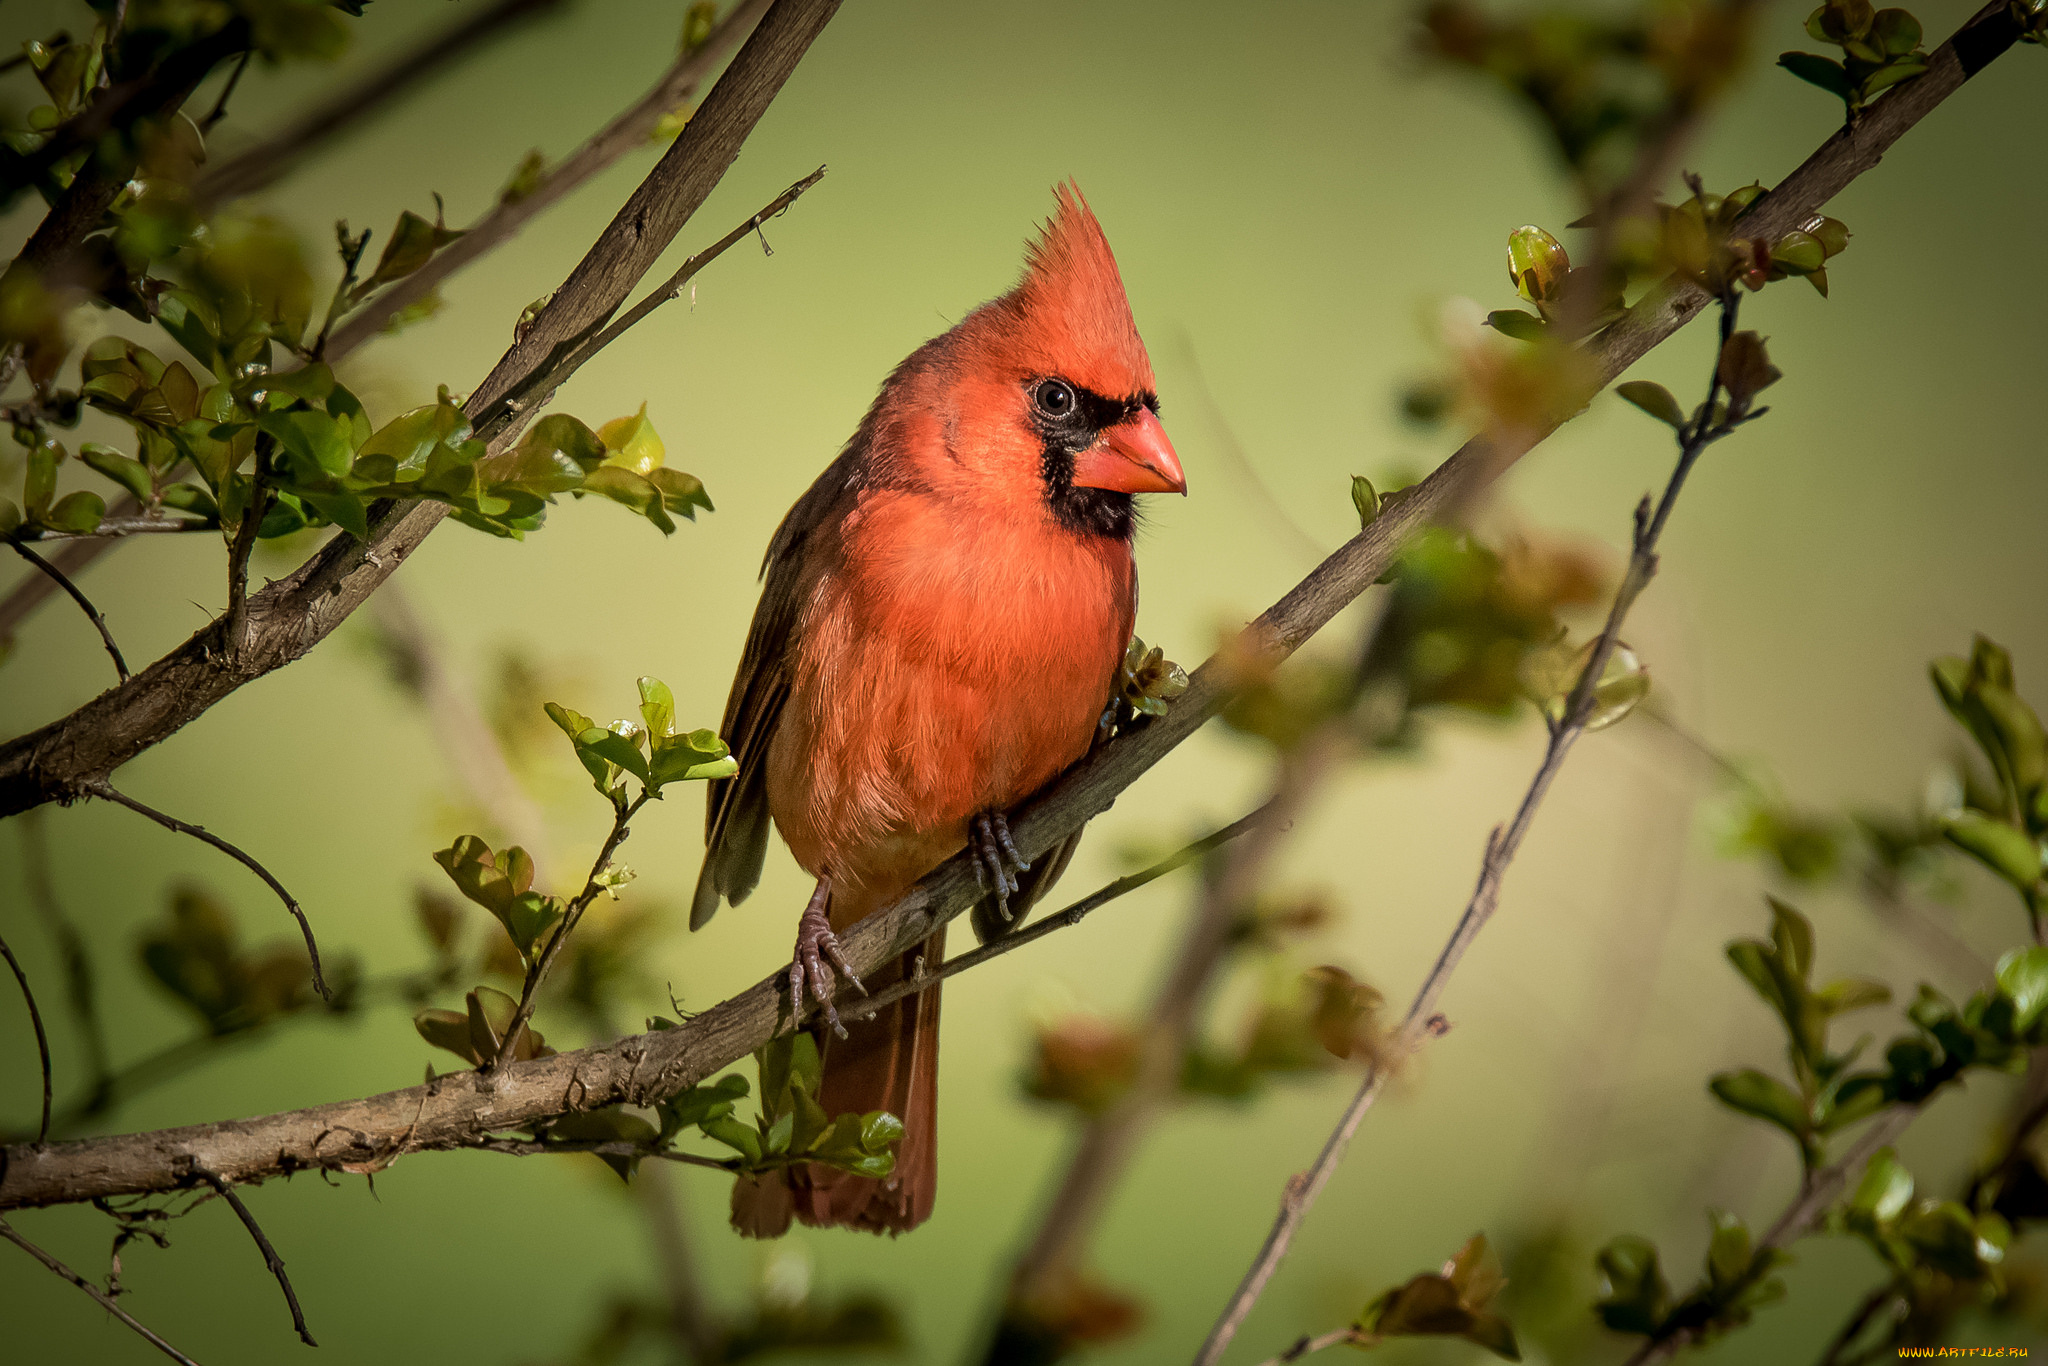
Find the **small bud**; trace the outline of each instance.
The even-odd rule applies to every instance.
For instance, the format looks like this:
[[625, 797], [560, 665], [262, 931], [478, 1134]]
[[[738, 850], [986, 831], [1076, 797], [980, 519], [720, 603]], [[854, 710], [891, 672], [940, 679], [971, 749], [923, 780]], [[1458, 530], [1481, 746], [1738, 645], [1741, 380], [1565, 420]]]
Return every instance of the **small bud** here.
[[1564, 279], [1571, 267], [1568, 253], [1558, 241], [1540, 227], [1526, 225], [1509, 234], [1509, 252], [1510, 278], [1523, 298], [1533, 303], [1552, 301], [1558, 298]]

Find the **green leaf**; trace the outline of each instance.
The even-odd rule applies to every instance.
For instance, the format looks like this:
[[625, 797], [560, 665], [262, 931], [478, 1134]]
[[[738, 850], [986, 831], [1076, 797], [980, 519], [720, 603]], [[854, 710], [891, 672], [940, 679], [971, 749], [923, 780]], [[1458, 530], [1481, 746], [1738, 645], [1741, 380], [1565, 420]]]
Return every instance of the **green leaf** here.
[[597, 434], [607, 452], [604, 463], [644, 476], [663, 466], [665, 461], [665, 447], [645, 413], [647, 405], [643, 403], [636, 414], [604, 423]]
[[414, 1016], [414, 1028], [427, 1043], [455, 1054], [473, 1065], [480, 1065], [484, 1060], [472, 1045], [467, 1014], [443, 1009], [423, 1009]]
[[323, 477], [337, 479], [350, 473], [354, 456], [351, 425], [322, 411], [295, 410], [286, 412], [262, 414], [256, 422], [259, 429], [272, 436], [297, 464], [300, 479], [319, 484]]
[[750, 1167], [761, 1165], [764, 1155], [760, 1133], [754, 1127], [726, 1117], [714, 1117], [701, 1121], [699, 1129], [710, 1138], [732, 1148], [742, 1156]]
[[80, 450], [80, 458], [87, 466], [123, 487], [130, 495], [140, 501], [147, 502], [153, 493], [153, 482], [148, 469], [140, 462], [112, 448], [95, 443], [84, 443]]
[[431, 223], [409, 209], [401, 214], [371, 276], [351, 292], [351, 299], [364, 298], [376, 287], [402, 279], [424, 266], [436, 250], [464, 234], [462, 230], [449, 229], [438, 223]]
[[1596, 1254], [1596, 1265], [1602, 1277], [1601, 1297], [1594, 1306], [1603, 1323], [1613, 1331], [1645, 1335], [1657, 1332], [1669, 1309], [1670, 1289], [1662, 1273], [1655, 1245], [1639, 1237], [1626, 1235], [1612, 1240]]
[[579, 751], [598, 756], [646, 783], [650, 779], [647, 760], [635, 738], [637, 731], [631, 735], [593, 727], [576, 737], [576, 745]]
[[1862, 84], [1862, 97], [1866, 103], [1881, 91], [1924, 74], [1928, 68], [1924, 61], [1909, 59], [1899, 59], [1881, 67], [1865, 78]]
[[1805, 1104], [1797, 1093], [1780, 1081], [1755, 1069], [1718, 1073], [1709, 1081], [1709, 1090], [1723, 1103], [1736, 1110], [1776, 1125], [1803, 1143], [1812, 1126]]
[[729, 777], [738, 772], [737, 760], [731, 757], [727, 746], [715, 733], [707, 729], [701, 729], [670, 738], [654, 751], [649, 778], [655, 787], [674, 782], [708, 780]]
[[1716, 1210], [1709, 1213], [1712, 1232], [1706, 1259], [1710, 1283], [1717, 1292], [1725, 1292], [1737, 1284], [1750, 1270], [1754, 1255], [1750, 1233], [1745, 1224], [1737, 1215], [1724, 1211]]
[[1830, 1016], [1888, 1003], [1891, 998], [1891, 989], [1883, 984], [1868, 979], [1840, 979], [1815, 992], [1813, 998], [1823, 1013]]
[[22, 519], [21, 510], [10, 499], [0, 498], [0, 535], [10, 534], [20, 526]]
[[667, 512], [661, 491], [645, 477], [628, 469], [613, 465], [605, 465], [589, 472], [585, 480], [584, 491], [601, 495], [630, 508], [646, 517], [667, 535], [673, 534], [676, 528]]
[[2042, 878], [2044, 863], [2042, 846], [2025, 832], [1970, 809], [1951, 814], [1943, 823], [1943, 833], [1949, 841], [2019, 888], [2031, 888]]
[[1647, 381], [1632, 381], [1616, 386], [1615, 392], [1622, 398], [1653, 417], [1675, 428], [1683, 427], [1686, 415], [1675, 398], [1663, 385]]
[[684, 472], [668, 468], [658, 468], [648, 472], [645, 477], [661, 493], [664, 509], [693, 521], [697, 507], [711, 512], [715, 509], [700, 480]]
[[1872, 1231], [1892, 1221], [1908, 1205], [1914, 1190], [1914, 1180], [1910, 1172], [1898, 1162], [1894, 1149], [1887, 1147], [1873, 1155], [1848, 1203], [1847, 1210], [1852, 1226], [1864, 1231]]
[[1789, 51], [1780, 54], [1777, 64], [1802, 80], [1819, 87], [1847, 101], [1852, 93], [1853, 85], [1847, 72], [1839, 62], [1814, 54], [1801, 51]]
[[1924, 34], [1920, 22], [1907, 10], [1900, 8], [1888, 8], [1876, 12], [1869, 35], [1888, 56], [1901, 56], [1913, 52], [1921, 43]]
[[512, 483], [538, 493], [568, 492], [583, 486], [588, 472], [605, 460], [605, 446], [585, 424], [568, 414], [555, 413], [540, 418], [513, 449], [477, 462], [483, 477], [493, 483]]
[[1382, 502], [1381, 497], [1367, 477], [1354, 475], [1351, 480], [1351, 497], [1360, 520], [1361, 529], [1369, 525], [1380, 513]]
[[458, 445], [470, 436], [470, 425], [460, 409], [444, 396], [441, 401], [403, 413], [372, 434], [363, 444], [356, 458], [363, 474], [383, 482], [410, 482], [423, 476], [436, 449], [448, 445]]
[[1568, 254], [1562, 245], [1548, 232], [1534, 225], [1525, 225], [1510, 233], [1508, 254], [1511, 280], [1523, 298], [1533, 303], [1552, 301], [1560, 296], [1564, 280], [1571, 267]]
[[2015, 1032], [2023, 1032], [2030, 1028], [2048, 1006], [2048, 947], [2036, 945], [2009, 951], [1998, 960], [1996, 978], [2000, 993], [2013, 1004]]
[[1541, 340], [1548, 333], [1548, 324], [1538, 317], [1523, 310], [1511, 309], [1488, 312], [1485, 323], [1507, 336], [1520, 340], [1532, 342]]
[[1784, 235], [1770, 249], [1771, 264], [1792, 273], [1805, 274], [1821, 268], [1825, 264], [1826, 254], [1822, 245], [1816, 238], [1804, 232], [1795, 230]]
[[670, 735], [674, 724], [675, 706], [671, 690], [661, 681], [650, 676], [643, 676], [636, 681], [640, 701], [640, 711], [652, 742], [657, 749]]
[[76, 491], [56, 501], [40, 519], [47, 526], [55, 530], [76, 533], [89, 533], [98, 527], [105, 514], [105, 502], [96, 492]]

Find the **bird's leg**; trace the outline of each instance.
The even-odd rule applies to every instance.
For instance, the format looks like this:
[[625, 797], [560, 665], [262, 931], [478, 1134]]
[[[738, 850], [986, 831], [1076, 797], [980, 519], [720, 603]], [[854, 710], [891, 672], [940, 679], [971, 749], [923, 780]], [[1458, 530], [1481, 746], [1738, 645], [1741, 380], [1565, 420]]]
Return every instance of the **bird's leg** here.
[[789, 973], [793, 1017], [802, 1017], [806, 991], [822, 1009], [828, 1024], [840, 1038], [847, 1037], [832, 1000], [835, 987], [834, 967], [865, 996], [867, 990], [846, 960], [828, 919], [832, 880], [821, 877], [799, 921], [798, 935]]
[[997, 810], [979, 814], [971, 821], [969, 842], [979, 883], [984, 893], [993, 890], [1001, 919], [1007, 923], [1011, 918], [1008, 903], [1009, 897], [1021, 888], [1016, 872], [1028, 871], [1031, 866], [1014, 844], [1003, 812]]

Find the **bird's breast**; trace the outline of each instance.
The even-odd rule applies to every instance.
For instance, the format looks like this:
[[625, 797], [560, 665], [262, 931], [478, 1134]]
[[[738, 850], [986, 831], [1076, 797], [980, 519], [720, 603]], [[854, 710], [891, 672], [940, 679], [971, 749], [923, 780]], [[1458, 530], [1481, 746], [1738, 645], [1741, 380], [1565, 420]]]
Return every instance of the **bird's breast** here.
[[1085, 753], [1132, 627], [1136, 581], [1128, 542], [1072, 534], [1043, 517], [966, 517], [927, 496], [883, 490], [869, 495], [840, 528], [839, 555], [810, 591], [791, 660], [791, 694], [769, 754], [769, 807], [801, 864], [852, 881], [913, 880], [961, 846], [969, 817], [983, 810], [1009, 808]]

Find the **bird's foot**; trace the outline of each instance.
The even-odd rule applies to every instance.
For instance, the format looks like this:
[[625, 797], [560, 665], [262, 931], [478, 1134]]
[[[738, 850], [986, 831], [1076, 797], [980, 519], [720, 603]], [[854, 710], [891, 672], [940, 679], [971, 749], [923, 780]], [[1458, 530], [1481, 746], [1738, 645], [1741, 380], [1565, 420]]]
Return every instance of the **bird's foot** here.
[[840, 1038], [848, 1037], [832, 1001], [836, 984], [834, 968], [865, 996], [868, 991], [848, 964], [828, 919], [830, 880], [822, 877], [800, 919], [796, 944], [789, 972], [793, 1016], [801, 1018], [807, 993], [821, 1007], [828, 1024]]
[[1004, 813], [991, 810], [976, 816], [971, 821], [969, 842], [979, 883], [984, 893], [993, 892], [1001, 919], [1006, 923], [1012, 919], [1008, 904], [1009, 897], [1021, 889], [1016, 873], [1029, 870], [1031, 866], [1014, 844]]

